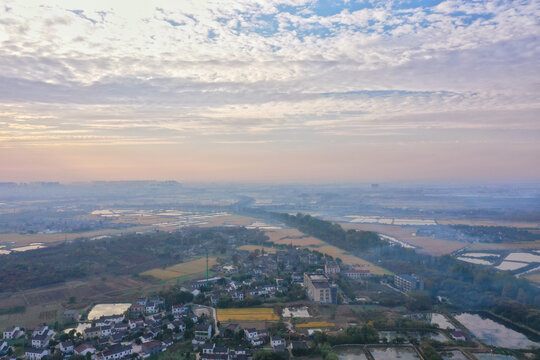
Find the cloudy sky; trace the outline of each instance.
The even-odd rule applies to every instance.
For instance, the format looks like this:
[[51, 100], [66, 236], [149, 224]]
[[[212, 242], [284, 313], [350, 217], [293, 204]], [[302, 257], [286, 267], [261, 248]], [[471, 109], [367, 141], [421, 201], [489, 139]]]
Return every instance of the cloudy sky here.
[[540, 180], [540, 1], [320, 0], [113, 1], [109, 0], [0, 0], [0, 181], [127, 179], [175, 179], [181, 181], [306, 181], [313, 182], [470, 180]]

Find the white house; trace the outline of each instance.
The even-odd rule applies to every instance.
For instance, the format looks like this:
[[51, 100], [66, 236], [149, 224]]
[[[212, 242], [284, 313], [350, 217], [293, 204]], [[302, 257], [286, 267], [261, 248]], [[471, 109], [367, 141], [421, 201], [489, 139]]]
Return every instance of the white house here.
[[207, 343], [202, 346], [202, 350], [203, 354], [213, 354], [213, 351], [215, 347], [215, 343]]
[[49, 329], [47, 325], [44, 325], [39, 327], [34, 330], [32, 336], [41, 335], [45, 334], [45, 333], [49, 332]]
[[4, 340], [13, 339], [20, 337], [24, 332], [18, 327], [14, 326], [5, 330], [3, 333], [3, 338]]
[[39, 334], [32, 337], [31, 342], [33, 348], [42, 348], [48, 345], [50, 341], [50, 338], [47, 333], [46, 333], [39, 335]]
[[133, 349], [132, 345], [126, 346], [120, 344], [116, 344], [112, 346], [108, 349], [109, 350], [104, 351], [101, 356], [101, 359], [106, 360], [110, 360], [121, 359], [132, 354], [133, 354]]
[[172, 308], [172, 314], [175, 315], [180, 315], [186, 312], [187, 311], [187, 307], [184, 305], [173, 305]]
[[60, 342], [60, 344], [58, 346], [61, 352], [64, 353], [72, 353], [74, 350], [74, 346], [72, 342], [70, 341], [66, 341], [64, 342]]
[[45, 349], [28, 349], [25, 351], [25, 355], [26, 359], [31, 360], [40, 360], [44, 357], [50, 355], [49, 350]]
[[145, 311], [148, 314], [154, 314], [158, 312], [158, 306], [157, 304], [153, 302], [150, 302], [146, 304]]
[[279, 337], [271, 337], [271, 345], [273, 348], [281, 345], [283, 346], [287, 345], [286, 344], [285, 340]]
[[112, 334], [112, 330], [110, 326], [103, 326], [100, 328], [101, 332], [101, 336], [104, 337], [108, 337]]

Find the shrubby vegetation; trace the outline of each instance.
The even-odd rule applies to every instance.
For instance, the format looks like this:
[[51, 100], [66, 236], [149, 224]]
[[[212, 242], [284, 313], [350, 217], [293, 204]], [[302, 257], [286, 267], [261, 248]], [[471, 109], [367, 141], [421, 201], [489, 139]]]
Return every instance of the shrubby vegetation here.
[[509, 273], [459, 261], [450, 256], [438, 257], [420, 254], [413, 250], [389, 245], [372, 232], [354, 231], [346, 231], [338, 224], [301, 214], [294, 215], [278, 214], [278, 217], [289, 225], [347, 251], [354, 252], [367, 260], [374, 261], [383, 260], [380, 265], [396, 273], [415, 273], [424, 280], [428, 292], [413, 294], [406, 303], [410, 310], [427, 310], [431, 308], [431, 299], [438, 295], [446, 297], [456, 306], [468, 309], [490, 310], [513, 321], [520, 323], [540, 331], [540, 290], [524, 279], [518, 279]]
[[295, 227], [299, 230], [348, 251], [363, 250], [383, 245], [384, 243], [375, 232], [351, 230], [345, 231], [340, 225], [319, 219], [312, 216], [298, 213], [297, 215], [281, 214], [274, 215], [291, 227]]
[[0, 309], [0, 315], [13, 314], [20, 313], [24, 313], [26, 309], [26, 307], [21, 305], [22, 306], [15, 306], [7, 308], [4, 308]]
[[455, 229], [469, 236], [474, 237], [483, 242], [491, 242], [495, 243], [510, 242], [520, 242], [540, 240], [540, 236], [538, 234], [534, 234], [526, 230], [512, 227], [496, 226], [481, 226], [459, 225], [450, 225]]
[[186, 251], [190, 249], [197, 254], [203, 255], [208, 247], [223, 252], [227, 249], [229, 238], [234, 238], [238, 244], [261, 244], [265, 239], [264, 233], [257, 231], [238, 227], [229, 228], [197, 229], [179, 232], [157, 232], [141, 234], [129, 234], [113, 238], [98, 240], [77, 240], [73, 242], [27, 252], [15, 253], [2, 257], [0, 264], [0, 278], [2, 282], [0, 292], [11, 291], [55, 284], [70, 280], [93, 276], [110, 276], [135, 274], [159, 266], [165, 267], [185, 261]]

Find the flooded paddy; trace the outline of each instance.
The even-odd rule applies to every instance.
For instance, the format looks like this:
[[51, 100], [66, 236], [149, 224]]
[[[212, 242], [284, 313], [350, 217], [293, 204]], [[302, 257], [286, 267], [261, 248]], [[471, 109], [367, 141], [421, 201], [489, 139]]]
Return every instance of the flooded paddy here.
[[468, 252], [470, 253], [463, 253], [462, 256], [469, 257], [479, 258], [488, 257], [500, 257], [500, 254], [490, 253], [474, 253]]
[[349, 346], [345, 347], [334, 348], [334, 352], [337, 356], [339, 360], [367, 360], [368, 358], [365, 353], [367, 350], [375, 360], [393, 360], [397, 359], [404, 360], [419, 360], [420, 358], [412, 347], [405, 346], [401, 347], [368, 347], [364, 350], [363, 346]]
[[455, 329], [455, 328], [445, 315], [438, 313], [420, 313], [414, 314], [405, 315], [405, 317], [411, 320], [422, 321], [437, 325], [441, 329]]
[[458, 256], [457, 259], [462, 261], [471, 263], [475, 264], [484, 265], [493, 265], [493, 263], [489, 261], [477, 258], [470, 258], [462, 256]]
[[513, 261], [531, 263], [537, 262], [540, 263], [540, 255], [530, 254], [532, 253], [517, 252], [519, 253], [511, 253], [503, 260], [508, 261]]
[[404, 340], [408, 340], [409, 338], [413, 338], [419, 341], [423, 339], [429, 339], [438, 341], [442, 342], [449, 341], [449, 339], [441, 333], [433, 331], [427, 331], [423, 332], [417, 331], [379, 331], [379, 339], [391, 343], [395, 341]]
[[349, 348], [337, 350], [335, 352], [339, 360], [367, 360], [367, 358], [362, 348], [354, 347], [350, 347], [352, 348]]
[[506, 260], [502, 262], [502, 263], [495, 267], [497, 269], [507, 271], [511, 271], [519, 269], [525, 267], [529, 265], [528, 263], [517, 262], [511, 261], [506, 261]]
[[468, 359], [461, 351], [457, 350], [452, 350], [454, 351], [443, 352], [440, 354], [443, 359], [444, 360], [468, 360]]
[[473, 355], [479, 360], [517, 360], [514, 356], [508, 355], [495, 354], [479, 353], [474, 353]]
[[88, 315], [88, 320], [92, 320], [97, 319], [103, 316], [117, 315], [122, 314], [128, 310], [131, 305], [130, 303], [116, 303], [114, 304], [98, 304], [94, 306]]
[[509, 328], [488, 318], [482, 318], [479, 314], [463, 313], [455, 316], [456, 320], [457, 320], [472, 332], [474, 336], [487, 345], [492, 345], [512, 349], [525, 349], [533, 347], [540, 347], [540, 344], [529, 339], [523, 334]]
[[387, 348], [370, 348], [369, 350], [371, 354], [375, 360], [392, 360], [396, 359], [407, 360], [417, 360], [421, 358], [417, 354], [412, 348], [406, 347], [394, 348], [396, 347], [389, 347]]

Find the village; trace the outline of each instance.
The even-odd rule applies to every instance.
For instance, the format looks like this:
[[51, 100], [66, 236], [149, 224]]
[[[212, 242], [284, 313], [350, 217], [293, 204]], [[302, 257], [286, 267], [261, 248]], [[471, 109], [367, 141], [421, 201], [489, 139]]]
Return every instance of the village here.
[[[194, 352], [201, 359], [249, 359], [253, 357], [253, 353], [264, 349], [276, 352], [301, 353], [309, 347], [301, 334], [296, 341], [286, 342], [280, 334], [294, 332], [290, 322], [277, 332], [264, 328], [249, 327], [250, 320], [256, 320], [256, 316], [243, 322], [219, 321], [216, 308], [233, 307], [238, 308], [263, 305], [267, 299], [279, 297], [292, 302], [306, 300], [319, 304], [341, 304], [347, 297], [340, 289], [335, 280], [340, 277], [350, 280], [360, 280], [371, 276], [369, 270], [360, 270], [343, 264], [317, 252], [293, 248], [271, 251], [263, 247], [259, 249], [234, 251], [223, 264], [214, 265], [211, 271], [225, 275], [196, 279], [173, 291], [177, 295], [188, 300], [180, 304], [159, 296], [142, 297], [135, 300], [125, 312], [100, 316], [96, 319], [83, 319], [78, 311], [66, 309], [63, 316], [77, 324], [74, 328], [62, 331], [56, 330], [46, 324], [30, 330], [15, 326], [4, 330], [0, 351], [2, 360], [9, 360], [23, 357], [30, 360], [40, 360], [46, 357], [56, 359], [82, 357], [95, 360], [113, 360], [125, 358], [146, 358], [165, 351], [175, 343], [188, 340], [192, 347], [185, 353]], [[221, 346], [213, 338], [220, 334], [231, 347]], [[282, 320], [274, 315], [272, 308], [267, 308], [273, 314], [272, 319]]]
[[[383, 307], [385, 312], [370, 311], [380, 306], [389, 306], [398, 299], [401, 305], [411, 294], [422, 293], [425, 283], [414, 274], [406, 274], [378, 276], [365, 269], [344, 264], [339, 258], [335, 259], [316, 251], [288, 246], [273, 248], [253, 246], [246, 250], [233, 250], [224, 255], [217, 264], [207, 268], [206, 274], [158, 293], [137, 297], [129, 304], [106, 304], [110, 309], [97, 315], [68, 308], [64, 311], [65, 325], [45, 324], [28, 330], [16, 325], [3, 331], [3, 339], [0, 343], [0, 360], [26, 359], [31, 360], [53, 359], [98, 360], [182, 358], [203, 360], [266, 359], [287, 359], [291, 357], [318, 355], [325, 359], [332, 358], [321, 352], [321, 344], [331, 335], [343, 343], [360, 340], [371, 346], [386, 345], [419, 359], [429, 359], [419, 345], [425, 334], [418, 338], [402, 336], [394, 331], [380, 331], [400, 326], [422, 328], [430, 339], [454, 346], [479, 347], [469, 332], [442, 315], [442, 323], [436, 325], [403, 319], [405, 315], [388, 311], [392, 307]], [[393, 318], [391, 325], [386, 319], [390, 314]], [[379, 317], [365, 318], [366, 314]], [[362, 338], [356, 332], [362, 329]]]

